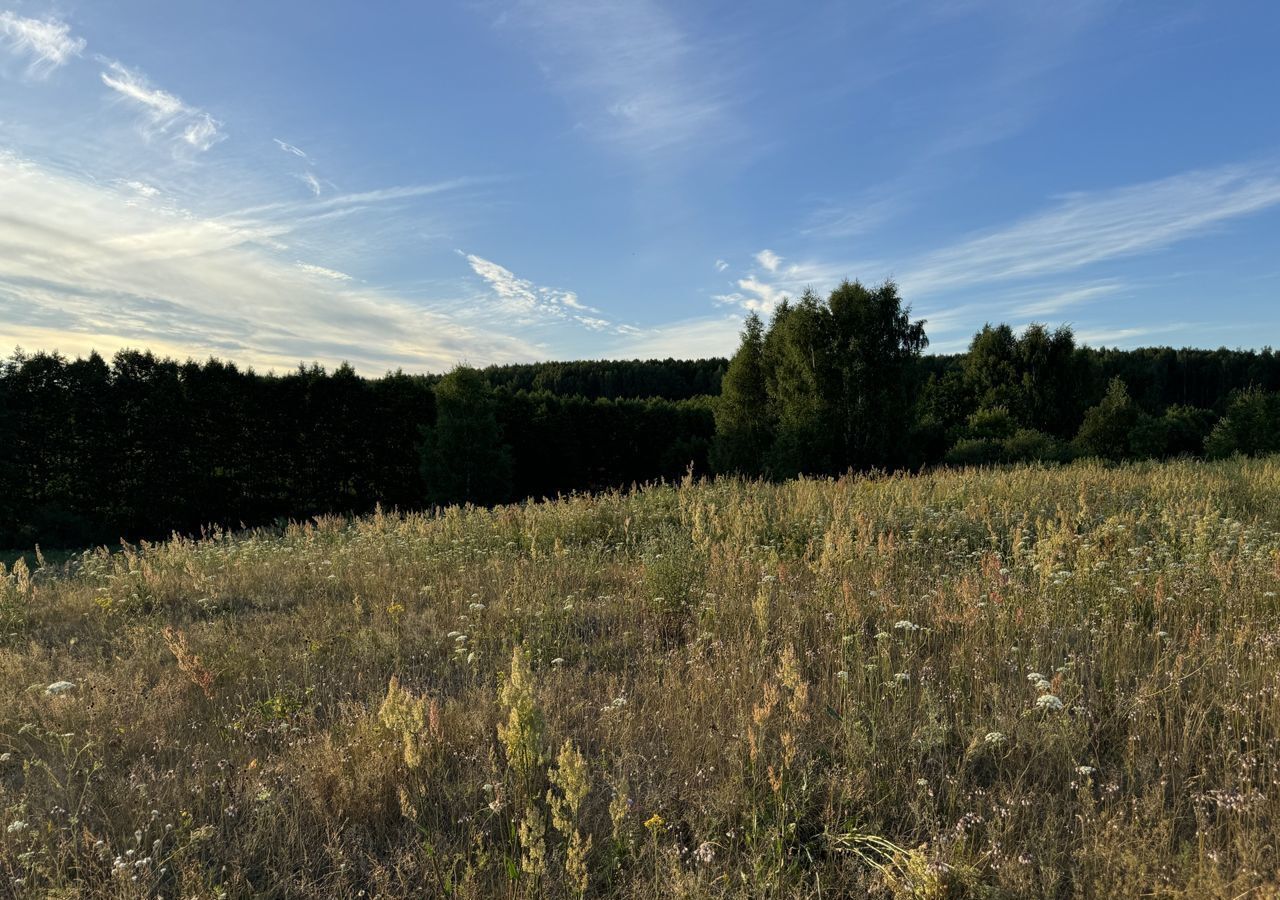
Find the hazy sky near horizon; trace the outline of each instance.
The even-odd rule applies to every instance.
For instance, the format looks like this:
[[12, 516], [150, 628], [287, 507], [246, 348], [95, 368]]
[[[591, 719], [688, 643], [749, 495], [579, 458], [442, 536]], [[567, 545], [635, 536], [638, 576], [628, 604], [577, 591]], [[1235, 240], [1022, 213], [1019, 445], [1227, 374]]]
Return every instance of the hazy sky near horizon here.
[[958, 351], [985, 321], [1070, 323], [1087, 344], [1260, 347], [1280, 342], [1280, 6], [1265, 1], [895, 0], [790, 3], [551, 0], [164, 2], [157, 0], [0, 0], [0, 347], [80, 353], [141, 346], [181, 358], [215, 356], [264, 369], [348, 360], [364, 374], [543, 359], [730, 355], [747, 310], [767, 313], [783, 297], [849, 280], [895, 279], [939, 352]]

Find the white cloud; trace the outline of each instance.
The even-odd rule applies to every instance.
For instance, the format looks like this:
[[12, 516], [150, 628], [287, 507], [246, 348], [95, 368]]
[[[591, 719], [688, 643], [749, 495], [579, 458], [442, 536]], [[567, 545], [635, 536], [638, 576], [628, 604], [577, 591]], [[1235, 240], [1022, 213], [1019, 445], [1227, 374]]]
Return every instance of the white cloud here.
[[308, 154], [296, 146], [277, 138], [273, 138], [274, 143], [278, 145], [281, 150], [285, 152], [305, 160], [309, 159]]
[[755, 254], [756, 261], [765, 269], [770, 272], [777, 272], [780, 263], [783, 258], [767, 248]]
[[722, 259], [717, 259], [714, 265], [717, 272], [724, 272], [730, 267], [728, 262]]
[[900, 214], [907, 205], [906, 192], [904, 188], [900, 194], [891, 196], [883, 194], [848, 206], [824, 205], [810, 214], [808, 224], [799, 232], [804, 235], [822, 238], [846, 238], [865, 234]]
[[224, 137], [220, 131], [221, 123], [214, 119], [206, 113], [199, 113], [191, 123], [183, 130], [183, 138], [188, 144], [201, 151], [205, 151]]
[[631, 0], [625, 3], [601, 3], [596, 0], [553, 0], [549, 2], [513, 4], [498, 20], [499, 27], [513, 27], [533, 36], [533, 52], [553, 86], [567, 97], [581, 129], [597, 137], [622, 145], [644, 157], [664, 150], [689, 149], [693, 144], [723, 138], [730, 129], [724, 91], [716, 86], [716, 68], [708, 58], [709, 47], [695, 43], [669, 12], [651, 0]]
[[743, 323], [740, 316], [727, 316], [690, 319], [633, 332], [603, 349], [601, 359], [663, 359], [667, 358], [690, 359], [732, 356], [738, 346]]
[[56, 19], [43, 20], [21, 17], [7, 11], [0, 12], [0, 34], [11, 51], [30, 58], [29, 74], [42, 75], [65, 64], [84, 50], [87, 42], [82, 38], [73, 37], [67, 24]]
[[545, 349], [490, 322], [480, 328], [464, 322], [456, 312], [461, 296], [412, 301], [394, 292], [357, 285], [337, 271], [280, 257], [273, 247], [295, 227], [288, 219], [226, 221], [138, 202], [138, 192], [81, 179], [0, 152], [0, 344], [80, 352], [92, 347], [107, 354], [123, 347], [148, 347], [180, 357], [214, 355], [261, 368], [289, 369], [305, 359], [332, 365], [346, 358], [362, 372], [375, 375], [391, 368], [440, 371], [463, 359], [479, 363], [523, 361], [547, 356]]
[[317, 265], [300, 262], [296, 263], [297, 268], [307, 273], [334, 281], [345, 282], [353, 280], [351, 276], [343, 272]]
[[322, 186], [318, 179], [310, 172], [305, 172], [297, 176], [311, 191], [315, 197], [319, 197], [322, 192]]
[[166, 133], [177, 130], [181, 140], [198, 151], [205, 151], [225, 138], [221, 122], [199, 108], [189, 106], [175, 95], [151, 85], [144, 75], [116, 61], [104, 60], [108, 70], [100, 74], [103, 83], [124, 98], [142, 107], [146, 113], [153, 131]]
[[878, 263], [829, 263], [810, 261], [781, 266], [781, 258], [768, 251], [762, 251], [756, 258], [763, 266], [767, 259], [775, 267], [764, 272], [752, 272], [736, 280], [737, 291], [712, 296], [717, 304], [738, 306], [744, 310], [769, 315], [783, 299], [797, 299], [809, 288], [821, 294], [832, 289], [845, 279], [861, 279], [866, 282], [868, 273], [880, 271], [883, 267]]
[[1100, 262], [1162, 250], [1178, 242], [1199, 235], [1231, 219], [1252, 214], [1280, 204], [1280, 168], [1258, 166], [1229, 166], [1216, 169], [1188, 172], [1160, 180], [1097, 192], [1066, 195], [1051, 209], [996, 230], [960, 242], [922, 258], [900, 278], [907, 296], [922, 296], [944, 290], [1007, 280], [1029, 279], [1078, 270]]
[[618, 333], [626, 333], [629, 328], [602, 318], [577, 314], [583, 311], [599, 313], [598, 309], [582, 304], [575, 292], [541, 286], [518, 276], [501, 265], [476, 255], [459, 252], [466, 260], [473, 271], [487, 283], [498, 301], [500, 312], [526, 325], [544, 321], [562, 320], [575, 322], [592, 331], [611, 329]]
[[1025, 299], [1017, 303], [1011, 311], [1016, 315], [1032, 317], [1054, 315], [1104, 296], [1111, 296], [1123, 290], [1126, 286], [1120, 281], [1108, 281], [1039, 293], [1034, 299]]

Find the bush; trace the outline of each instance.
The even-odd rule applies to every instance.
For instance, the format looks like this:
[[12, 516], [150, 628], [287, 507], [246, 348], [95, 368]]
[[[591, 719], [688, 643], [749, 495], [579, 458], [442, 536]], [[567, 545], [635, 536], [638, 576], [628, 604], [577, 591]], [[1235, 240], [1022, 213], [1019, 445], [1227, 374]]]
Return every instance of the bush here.
[[1166, 453], [1171, 456], [1198, 456], [1205, 451], [1205, 441], [1214, 424], [1214, 413], [1210, 410], [1186, 405], [1173, 405], [1166, 410], [1163, 418], [1166, 430]]
[[1138, 420], [1140, 412], [1131, 399], [1123, 381], [1118, 377], [1113, 379], [1103, 400], [1096, 406], [1088, 410], [1074, 442], [1081, 454], [1113, 460], [1125, 459], [1131, 457], [1130, 436]]
[[946, 455], [945, 461], [950, 465], [961, 466], [994, 464], [1003, 460], [1003, 447], [1000, 441], [982, 438], [965, 438], [957, 442]]
[[1212, 458], [1222, 458], [1236, 454], [1255, 456], [1280, 451], [1280, 394], [1249, 390], [1236, 395], [1228, 407], [1226, 415], [1215, 425], [1206, 441], [1206, 453]]
[[1060, 441], [1045, 433], [1032, 429], [1020, 429], [1002, 443], [1004, 458], [1011, 462], [1048, 462], [1065, 461], [1070, 455], [1067, 447]]

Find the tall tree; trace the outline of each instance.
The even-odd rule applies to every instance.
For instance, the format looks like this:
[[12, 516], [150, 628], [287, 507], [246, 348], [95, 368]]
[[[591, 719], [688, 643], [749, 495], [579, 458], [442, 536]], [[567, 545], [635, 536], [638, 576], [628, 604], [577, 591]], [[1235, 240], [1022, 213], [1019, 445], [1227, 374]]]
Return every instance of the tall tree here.
[[1107, 393], [1100, 403], [1087, 411], [1075, 441], [1079, 450], [1085, 454], [1116, 460], [1128, 458], [1131, 454], [1130, 441], [1132, 433], [1139, 420], [1140, 411], [1131, 399], [1124, 381], [1118, 376], [1111, 381]]
[[838, 465], [857, 469], [904, 466], [911, 461], [907, 443], [915, 418], [915, 373], [913, 364], [928, 343], [923, 320], [911, 321], [909, 307], [904, 307], [896, 285], [891, 281], [870, 289], [857, 282], [845, 281], [831, 293], [827, 303], [832, 330], [835, 398], [833, 427], [838, 438]]
[[711, 459], [715, 471], [756, 476], [763, 473], [766, 453], [773, 439], [774, 428], [770, 417], [764, 365], [764, 326], [758, 315], [753, 313], [746, 319], [739, 349], [731, 361], [722, 383], [722, 392], [715, 405], [715, 435]]
[[435, 387], [436, 422], [423, 428], [423, 475], [430, 503], [442, 504], [472, 502], [482, 504], [496, 503], [508, 499], [512, 477], [511, 449], [502, 442], [502, 433], [496, 417], [497, 406], [492, 388], [482, 374], [474, 368], [459, 365], [443, 378]]

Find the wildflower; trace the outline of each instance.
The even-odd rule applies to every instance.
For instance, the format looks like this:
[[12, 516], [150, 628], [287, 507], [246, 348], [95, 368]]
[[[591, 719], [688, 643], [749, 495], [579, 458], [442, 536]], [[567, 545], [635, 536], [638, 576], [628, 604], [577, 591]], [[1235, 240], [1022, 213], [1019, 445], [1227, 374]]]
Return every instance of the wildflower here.
[[693, 855], [696, 862], [702, 865], [709, 865], [714, 861], [715, 855], [715, 849], [713, 844], [708, 841], [703, 841], [695, 850]]
[[1090, 776], [1096, 772], [1096, 768], [1088, 765], [1078, 765], [1075, 770], [1077, 774], [1086, 777]]
[[45, 690], [46, 694], [54, 696], [62, 695], [76, 688], [76, 685], [69, 681], [61, 680], [48, 685]]
[[7, 762], [11, 759], [12, 755], [9, 751], [4, 753], [0, 754], [0, 763], [3, 763]]
[[891, 636], [886, 632], [881, 631], [876, 634], [875, 637], [876, 640], [885, 640]]
[[1038, 672], [1032, 672], [1027, 675], [1027, 680], [1034, 683], [1045, 680], [1043, 675]]
[[928, 783], [927, 779], [923, 777], [917, 778], [916, 785], [919, 787], [927, 787]]
[[566, 660], [562, 657], [557, 657], [551, 660], [551, 666], [563, 666]]
[[1063, 701], [1055, 695], [1046, 693], [1037, 698], [1035, 704], [1038, 709], [1049, 711], [1060, 711], [1063, 707]]
[[901, 672], [899, 673], [895, 673], [894, 677], [894, 681], [899, 684], [904, 684], [909, 682], [911, 677], [909, 673]]
[[1035, 682], [1035, 686], [1040, 693], [1048, 693], [1051, 688], [1051, 683], [1046, 679], [1042, 678]]
[[984, 737], [984, 743], [989, 746], [998, 746], [1002, 744], [1006, 741], [1006, 737], [1003, 733], [995, 731], [987, 733]]
[[643, 823], [645, 828], [654, 833], [665, 825], [665, 821], [659, 814], [655, 813], [647, 820]]
[[10, 834], [16, 834], [26, 830], [29, 826], [27, 822], [19, 819], [20, 820], [15, 820], [8, 825], [6, 831]]
[[908, 620], [903, 619], [896, 622], [893, 626], [894, 629], [908, 632], [912, 632], [920, 630], [920, 626]]
[[849, 677], [849, 672], [841, 670], [836, 673], [836, 678], [842, 681], [847, 681]]

